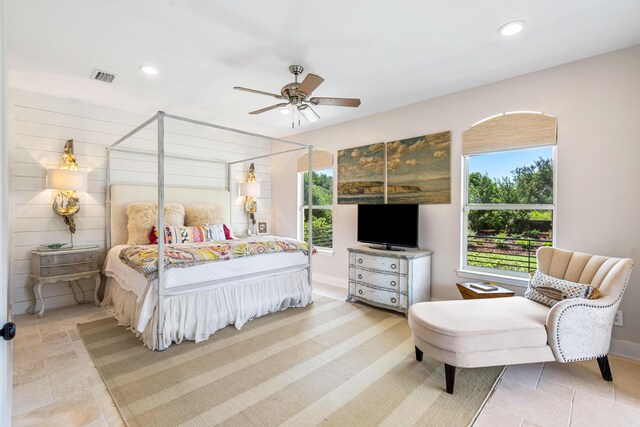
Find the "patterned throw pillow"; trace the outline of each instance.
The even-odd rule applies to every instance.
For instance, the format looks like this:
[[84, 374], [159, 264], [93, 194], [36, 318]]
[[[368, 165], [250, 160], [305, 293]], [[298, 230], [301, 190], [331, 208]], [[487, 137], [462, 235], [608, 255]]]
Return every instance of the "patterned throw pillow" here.
[[[190, 243], [196, 243], [212, 241], [210, 235], [210, 229], [206, 226], [179, 226], [167, 225], [165, 228], [165, 244]], [[149, 244], [158, 244], [158, 234], [156, 226], [153, 227], [149, 235]]]
[[582, 284], [556, 278], [545, 274], [539, 271], [536, 271], [529, 284], [524, 297], [551, 307], [557, 303], [565, 299], [580, 298], [588, 299], [597, 297], [598, 290], [595, 286], [588, 284]]
[[[225, 224], [208, 224], [199, 226], [177, 226], [169, 225], [165, 226], [165, 244], [192, 243], [210, 242], [228, 240], [232, 239], [230, 230]], [[149, 235], [149, 244], [158, 244], [158, 234], [157, 229], [154, 225]]]

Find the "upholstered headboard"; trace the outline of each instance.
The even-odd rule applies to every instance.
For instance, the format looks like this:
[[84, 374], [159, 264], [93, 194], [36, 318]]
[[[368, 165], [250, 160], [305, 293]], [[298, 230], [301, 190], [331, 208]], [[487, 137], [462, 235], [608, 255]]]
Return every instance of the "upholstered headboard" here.
[[[109, 188], [111, 199], [110, 219], [111, 245], [126, 244], [128, 235], [127, 224], [128, 219], [126, 212], [127, 207], [130, 203], [143, 202], [157, 202], [157, 187], [152, 185], [139, 185], [115, 184]], [[230, 195], [229, 191], [222, 189], [186, 187], [167, 187], [165, 189], [165, 202], [170, 202], [186, 204], [214, 204], [222, 207], [225, 224], [230, 224]]]

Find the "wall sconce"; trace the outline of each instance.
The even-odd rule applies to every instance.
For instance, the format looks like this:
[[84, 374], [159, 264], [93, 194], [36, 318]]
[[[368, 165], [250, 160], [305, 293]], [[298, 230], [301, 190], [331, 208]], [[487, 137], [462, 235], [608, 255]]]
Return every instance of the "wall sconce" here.
[[257, 204], [256, 197], [259, 197], [261, 189], [260, 184], [256, 180], [254, 163], [251, 163], [249, 169], [249, 175], [246, 183], [240, 183], [240, 196], [245, 197], [245, 210], [248, 215], [250, 223], [247, 232], [250, 236], [252, 233], [253, 227], [256, 223], [255, 214], [257, 211]]
[[79, 210], [79, 198], [76, 191], [86, 191], [88, 186], [87, 173], [78, 171], [77, 163], [73, 151], [73, 140], [71, 139], [66, 142], [60, 168], [47, 170], [47, 189], [59, 190], [52, 205], [52, 209], [55, 214], [62, 216], [65, 222], [69, 227], [71, 235], [71, 247], [73, 247], [73, 235], [76, 230], [75, 222], [73, 217]]

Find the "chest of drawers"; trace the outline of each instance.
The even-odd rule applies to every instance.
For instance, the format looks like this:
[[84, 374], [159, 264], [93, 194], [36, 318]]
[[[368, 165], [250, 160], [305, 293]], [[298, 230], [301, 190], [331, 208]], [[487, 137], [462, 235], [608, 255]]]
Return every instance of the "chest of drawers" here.
[[349, 254], [349, 270], [348, 301], [358, 300], [373, 305], [406, 313], [412, 303], [430, 300], [430, 273], [431, 251], [408, 250], [402, 252], [373, 249], [365, 247], [348, 248]]

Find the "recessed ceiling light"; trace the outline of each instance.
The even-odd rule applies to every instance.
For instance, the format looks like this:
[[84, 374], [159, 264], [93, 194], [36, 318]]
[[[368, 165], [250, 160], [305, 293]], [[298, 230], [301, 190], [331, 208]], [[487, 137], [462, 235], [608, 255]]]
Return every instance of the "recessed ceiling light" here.
[[156, 68], [149, 65], [140, 65], [139, 68], [142, 72], [148, 75], [156, 75], [158, 74], [158, 70]]
[[520, 20], [514, 21], [505, 24], [498, 29], [498, 33], [503, 36], [512, 36], [520, 33], [524, 28], [527, 22]]

